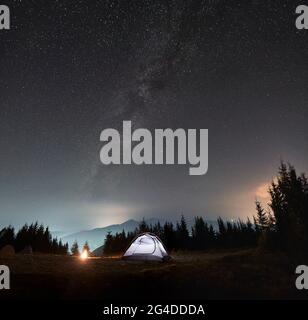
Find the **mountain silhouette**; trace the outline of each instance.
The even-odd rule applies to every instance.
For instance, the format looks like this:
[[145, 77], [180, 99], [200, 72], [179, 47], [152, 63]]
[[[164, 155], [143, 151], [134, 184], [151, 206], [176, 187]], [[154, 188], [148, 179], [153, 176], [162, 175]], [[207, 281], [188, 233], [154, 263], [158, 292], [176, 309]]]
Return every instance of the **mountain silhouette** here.
[[[120, 233], [124, 230], [125, 232], [134, 231], [139, 225], [140, 221], [130, 219], [120, 224], [115, 224], [104, 227], [85, 230], [80, 231], [71, 233], [58, 231], [52, 232], [52, 235], [58, 238], [64, 243], [68, 242], [70, 248], [75, 240], [78, 242], [79, 247], [82, 247], [85, 242], [87, 241], [90, 247], [90, 250], [93, 251], [97, 249], [103, 245], [106, 236], [109, 232], [112, 234]], [[153, 218], [149, 218], [144, 221], [149, 225], [153, 225], [159, 222], [163, 225], [166, 221], [163, 219]], [[187, 225], [190, 231], [193, 224], [193, 220], [187, 220]], [[213, 225], [214, 229], [217, 229], [217, 221], [207, 221], [208, 223]]]
[[58, 236], [62, 241], [64, 243], [68, 242], [70, 248], [73, 243], [76, 239], [80, 247], [87, 241], [90, 247], [90, 251], [102, 245], [103, 245], [105, 238], [108, 232], [112, 234], [123, 231], [127, 232], [130, 231], [134, 231], [138, 227], [139, 223], [138, 221], [131, 219], [119, 224], [115, 224], [100, 228], [97, 228], [89, 230], [85, 230], [73, 233], [63, 236]]

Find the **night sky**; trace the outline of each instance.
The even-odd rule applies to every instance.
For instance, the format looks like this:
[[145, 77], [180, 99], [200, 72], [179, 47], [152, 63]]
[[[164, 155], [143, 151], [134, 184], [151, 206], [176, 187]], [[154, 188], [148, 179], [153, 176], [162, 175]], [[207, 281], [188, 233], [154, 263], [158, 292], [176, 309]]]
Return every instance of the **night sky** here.
[[[8, 5], [11, 11], [11, 30], [0, 30], [0, 226], [11, 224], [16, 226], [37, 220], [50, 226], [52, 230], [80, 229], [122, 222], [130, 218], [153, 217], [177, 220], [182, 213], [189, 218], [199, 214], [212, 220], [220, 215], [227, 218], [247, 217], [254, 213], [254, 201], [256, 197], [266, 203], [266, 187], [275, 174], [281, 159], [291, 162], [300, 171], [308, 172], [308, 104], [308, 30], [297, 30], [295, 26], [295, 7], [305, 1], [270, 0], [235, 1], [231, 0], [91, 1], [4, 1], [0, 3]], [[100, 163], [99, 154], [102, 144], [99, 140], [101, 130], [108, 128], [120, 129], [124, 120], [132, 120], [134, 128], [209, 128], [209, 172], [203, 176], [188, 176], [188, 166], [105, 166]]]

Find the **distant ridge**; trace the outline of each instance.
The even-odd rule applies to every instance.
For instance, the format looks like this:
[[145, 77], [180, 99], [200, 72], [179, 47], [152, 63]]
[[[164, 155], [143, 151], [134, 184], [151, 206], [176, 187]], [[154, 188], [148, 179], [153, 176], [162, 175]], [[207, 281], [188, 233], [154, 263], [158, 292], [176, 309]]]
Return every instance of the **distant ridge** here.
[[59, 237], [64, 243], [68, 241], [70, 248], [73, 243], [76, 240], [81, 248], [86, 241], [87, 241], [89, 245], [91, 250], [92, 250], [100, 246], [104, 243], [105, 238], [108, 233], [114, 234], [118, 232], [122, 232], [124, 230], [125, 232], [133, 231], [138, 227], [139, 223], [138, 221], [131, 219], [119, 224], [115, 224], [108, 226], [100, 228], [96, 228], [94, 229], [81, 231], [60, 237]]
[[[134, 231], [138, 227], [140, 222], [134, 219], [130, 219], [120, 224], [115, 224], [104, 227], [91, 229], [92, 230], [85, 230], [68, 234], [64, 232], [61, 232], [57, 231], [51, 234], [59, 239], [61, 239], [64, 243], [68, 242], [70, 248], [75, 239], [78, 243], [80, 249], [87, 240], [91, 251], [94, 251], [103, 245], [107, 234], [109, 233], [114, 234], [119, 233], [123, 231], [128, 232]], [[162, 226], [165, 222], [165, 220], [156, 218], [152, 218], [144, 220], [149, 225], [153, 225], [159, 222]], [[193, 220], [187, 220], [187, 225], [190, 230], [193, 224]], [[217, 225], [216, 221], [207, 221], [208, 223], [213, 225], [214, 229], [216, 229]], [[174, 226], [177, 224], [173, 220]]]

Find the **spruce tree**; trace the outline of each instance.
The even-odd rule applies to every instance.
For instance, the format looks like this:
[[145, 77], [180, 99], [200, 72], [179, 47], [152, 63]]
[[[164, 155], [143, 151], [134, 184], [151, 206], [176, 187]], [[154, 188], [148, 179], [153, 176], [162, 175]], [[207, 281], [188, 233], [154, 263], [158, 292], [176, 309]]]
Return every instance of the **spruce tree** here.
[[256, 216], [252, 217], [254, 218], [254, 221], [255, 227], [258, 232], [262, 232], [266, 230], [267, 229], [269, 225], [268, 214], [263, 208], [260, 202], [256, 200], [255, 202], [256, 208]]
[[89, 254], [90, 251], [90, 248], [88, 242], [86, 241], [83, 247], [82, 251], [86, 250]]
[[294, 167], [286, 164], [282, 162], [280, 166], [278, 175], [276, 181], [272, 182], [270, 190], [271, 199], [270, 206], [272, 210], [275, 221], [273, 229], [276, 231], [277, 241], [283, 248], [291, 252], [306, 252], [308, 244], [308, 205], [307, 184], [307, 179], [305, 174], [298, 176]]
[[3, 228], [0, 232], [0, 248], [1, 248], [6, 245], [13, 245], [15, 240], [15, 232], [13, 227], [11, 226], [7, 226], [9, 227]]
[[79, 251], [79, 247], [77, 242], [76, 239], [72, 245], [71, 250], [72, 255], [74, 256], [78, 256], [80, 254]]
[[179, 248], [183, 249], [187, 249], [189, 246], [189, 241], [190, 239], [186, 221], [183, 215], [181, 217], [180, 223], [177, 223], [177, 231], [176, 229], [177, 237], [177, 243]]

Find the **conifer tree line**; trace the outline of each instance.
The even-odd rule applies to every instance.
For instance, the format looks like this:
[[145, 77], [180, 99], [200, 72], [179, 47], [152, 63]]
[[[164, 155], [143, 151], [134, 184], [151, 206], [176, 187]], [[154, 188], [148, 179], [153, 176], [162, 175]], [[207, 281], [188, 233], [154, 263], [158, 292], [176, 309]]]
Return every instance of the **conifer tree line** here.
[[12, 245], [15, 249], [16, 253], [22, 251], [26, 247], [30, 245], [34, 253], [35, 252], [64, 255], [68, 254], [68, 243], [63, 244], [62, 241], [52, 237], [48, 227], [45, 228], [41, 223], [40, 226], [37, 222], [30, 225], [26, 224], [17, 231], [19, 232], [15, 233], [15, 229], [11, 226], [6, 227], [0, 230], [0, 249], [7, 245]]
[[[134, 232], [123, 232], [113, 235], [109, 233], [106, 237], [104, 244], [104, 253], [123, 253], [135, 237], [140, 233], [149, 232], [156, 234], [163, 242], [168, 250], [205, 250], [219, 248], [234, 248], [249, 247], [258, 245], [268, 249], [283, 250], [293, 254], [307, 254], [308, 240], [308, 182], [305, 174], [298, 175], [294, 167], [282, 162], [279, 168], [277, 177], [273, 180], [268, 189], [270, 200], [268, 204], [264, 206], [256, 200], [256, 213], [253, 217], [253, 222], [248, 218], [244, 221], [240, 219], [236, 221], [225, 221], [218, 217], [216, 230], [201, 217], [195, 217], [193, 227], [189, 230], [184, 215], [178, 223], [166, 222], [163, 226], [158, 222], [154, 225], [149, 225], [143, 220]], [[31, 246], [34, 252], [58, 254], [67, 255], [69, 250], [68, 245], [52, 237], [48, 228], [35, 222], [30, 225], [25, 224], [16, 234], [12, 226], [6, 227], [0, 230], [0, 249], [6, 245], [13, 245], [16, 252], [20, 252], [27, 246]], [[79, 255], [79, 248], [76, 241], [72, 246], [71, 251], [73, 255]], [[85, 243], [82, 250], [90, 251], [89, 244]]]
[[151, 232], [157, 235], [163, 242], [168, 250], [205, 250], [215, 248], [232, 248], [249, 247], [258, 245], [268, 249], [281, 250], [299, 254], [305, 253], [308, 246], [308, 186], [305, 174], [297, 175], [295, 168], [282, 162], [279, 168], [277, 177], [272, 182], [268, 189], [270, 200], [265, 209], [257, 199], [255, 203], [256, 207], [256, 213], [253, 217], [253, 223], [248, 217], [246, 221], [239, 219], [235, 222], [225, 221], [221, 218], [217, 219], [218, 229], [216, 230], [201, 217], [195, 217], [191, 230], [188, 230], [187, 224], [183, 215], [180, 221], [175, 224], [167, 221], [163, 226], [159, 222], [154, 225], [149, 225], [143, 220], [134, 232], [123, 232], [113, 235], [109, 233], [106, 237], [104, 245], [104, 254], [124, 252], [134, 238], [139, 234], [145, 232]]
[[120, 253], [125, 251], [131, 242], [137, 235], [145, 232], [149, 232], [158, 236], [162, 241], [168, 250], [204, 250], [216, 248], [223, 248], [246, 247], [256, 245], [257, 241], [257, 234], [252, 224], [249, 219], [245, 222], [239, 220], [235, 222], [226, 222], [221, 218], [218, 219], [218, 229], [216, 232], [212, 225], [207, 223], [202, 217], [195, 217], [193, 226], [190, 231], [183, 214], [179, 223], [166, 222], [163, 226], [158, 222], [153, 225], [148, 225], [143, 219], [135, 231], [126, 233], [124, 230], [120, 233], [113, 235], [110, 233], [107, 234], [104, 245], [104, 254], [116, 253]]
[[308, 240], [308, 180], [304, 173], [298, 175], [295, 169], [291, 164], [287, 165], [282, 162], [279, 168], [278, 174], [276, 178], [269, 187], [270, 201], [266, 209], [263, 208], [260, 203], [257, 203], [257, 231], [259, 234], [259, 244], [272, 248], [278, 248], [286, 251], [292, 254], [307, 254]]

